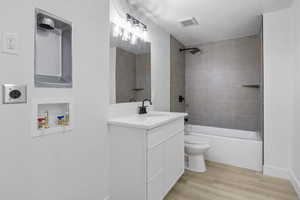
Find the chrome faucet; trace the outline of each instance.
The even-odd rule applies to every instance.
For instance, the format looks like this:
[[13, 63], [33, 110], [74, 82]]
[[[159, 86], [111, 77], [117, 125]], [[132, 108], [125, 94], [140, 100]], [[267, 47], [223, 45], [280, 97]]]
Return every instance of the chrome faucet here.
[[152, 101], [149, 99], [144, 99], [142, 102], [142, 106], [139, 106], [139, 114], [147, 114], [147, 106], [145, 106], [145, 102], [147, 101], [151, 104], [149, 105], [152, 105]]

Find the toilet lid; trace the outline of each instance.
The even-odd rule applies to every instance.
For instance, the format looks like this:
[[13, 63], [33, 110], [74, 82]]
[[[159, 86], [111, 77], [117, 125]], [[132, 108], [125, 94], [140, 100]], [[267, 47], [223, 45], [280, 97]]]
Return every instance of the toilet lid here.
[[184, 138], [185, 143], [190, 144], [197, 144], [206, 145], [209, 143], [201, 138], [202, 137], [191, 135], [185, 135]]

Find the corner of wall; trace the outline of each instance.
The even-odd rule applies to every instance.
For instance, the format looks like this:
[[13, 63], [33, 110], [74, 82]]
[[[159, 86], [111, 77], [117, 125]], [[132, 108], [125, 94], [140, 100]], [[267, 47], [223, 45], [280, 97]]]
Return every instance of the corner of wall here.
[[290, 177], [290, 173], [289, 170], [285, 168], [281, 168], [269, 165], [264, 165], [263, 168], [263, 175], [268, 176], [280, 178], [284, 179], [288, 179], [289, 181]]
[[295, 170], [290, 169], [280, 168], [268, 165], [264, 165], [263, 170], [263, 175], [268, 176], [285, 179], [290, 181], [295, 190], [297, 194], [299, 199], [300, 199], [300, 181], [297, 177], [294, 171]]
[[297, 177], [294, 171], [291, 169], [289, 173], [290, 174], [290, 178], [289, 178], [297, 194], [299, 199], [300, 199], [300, 181]]

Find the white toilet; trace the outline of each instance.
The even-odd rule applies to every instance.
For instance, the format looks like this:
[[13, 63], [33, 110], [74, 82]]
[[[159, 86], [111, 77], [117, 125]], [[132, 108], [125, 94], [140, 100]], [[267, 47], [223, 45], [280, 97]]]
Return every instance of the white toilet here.
[[191, 135], [185, 135], [185, 168], [188, 170], [196, 172], [203, 172], [207, 171], [205, 162], [204, 153], [210, 148], [210, 144], [209, 146], [208, 142], [201, 140], [202, 139], [197, 136]]

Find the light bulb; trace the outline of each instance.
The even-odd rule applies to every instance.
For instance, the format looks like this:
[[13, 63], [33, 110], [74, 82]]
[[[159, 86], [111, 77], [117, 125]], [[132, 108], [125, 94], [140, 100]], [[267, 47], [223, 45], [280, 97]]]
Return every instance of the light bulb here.
[[146, 41], [147, 39], [147, 31], [143, 30], [142, 32], [142, 36], [141, 37], [143, 41]]
[[133, 28], [133, 26], [131, 22], [132, 21], [127, 20], [127, 22], [125, 24], [125, 29], [127, 29], [127, 31], [132, 32]]
[[122, 36], [122, 40], [125, 41], [129, 41], [130, 39], [130, 32], [126, 30], [125, 29]]
[[121, 35], [122, 31], [120, 26], [116, 25], [115, 25], [113, 29], [113, 37], [119, 37]]
[[132, 35], [131, 40], [131, 44], [134, 45], [137, 43], [137, 36], [133, 34]]
[[142, 37], [142, 33], [143, 33], [141, 26], [142, 25], [138, 25], [136, 31], [136, 35], [139, 35], [137, 36]]
[[139, 33], [139, 29], [140, 31], [138, 24], [135, 24], [134, 26], [134, 30], [133, 34], [138, 35]]

